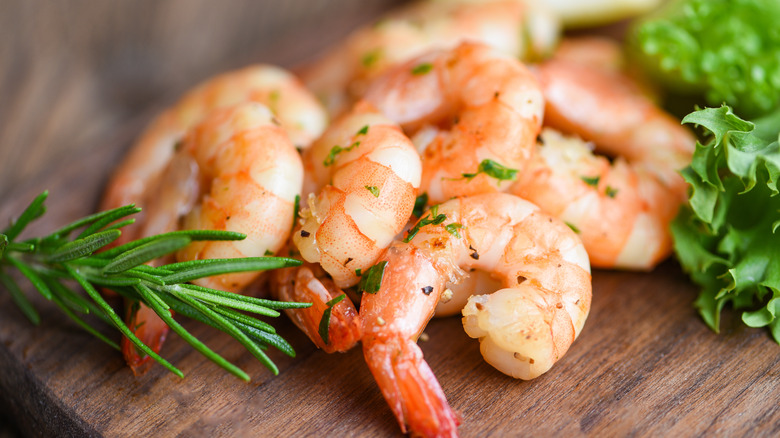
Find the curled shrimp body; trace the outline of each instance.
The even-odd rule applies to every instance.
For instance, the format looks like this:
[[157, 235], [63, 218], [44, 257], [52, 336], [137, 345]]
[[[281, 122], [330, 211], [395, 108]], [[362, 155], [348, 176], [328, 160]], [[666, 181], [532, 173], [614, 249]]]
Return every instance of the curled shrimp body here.
[[[187, 132], [216, 110], [226, 108], [245, 102], [258, 102], [267, 104], [263, 118], [272, 113], [274, 120], [284, 128], [284, 132], [298, 147], [307, 147], [324, 129], [327, 117], [323, 108], [295, 77], [283, 70], [269, 65], [257, 65], [219, 75], [201, 84], [186, 94], [172, 107], [160, 115], [152, 122], [115, 171], [108, 185], [101, 204], [101, 209], [109, 209], [133, 203], [143, 208], [136, 224], [123, 228], [123, 235], [113, 243], [118, 245], [136, 238], [176, 229], [179, 225], [179, 219], [188, 214], [202, 190], [201, 173], [195, 155], [188, 153], [175, 154]], [[155, 351], [159, 351], [169, 329], [152, 310], [141, 304], [128, 306], [126, 317], [129, 327], [134, 328], [138, 337]], [[141, 357], [130, 343], [123, 339], [123, 351], [127, 361], [134, 372], [142, 371], [148, 363], [148, 357]], [[202, 219], [202, 224], [218, 222], [218, 214]], [[247, 219], [236, 216], [232, 223]], [[222, 199], [225, 205], [230, 205], [230, 200]], [[215, 211], [207, 207], [202, 211], [211, 212]], [[296, 179], [295, 172], [289, 178]]]
[[535, 157], [523, 171], [511, 189], [513, 193], [525, 198], [570, 224], [579, 234], [590, 256], [592, 265], [596, 267], [647, 270], [671, 253], [672, 242], [668, 227], [679, 206], [676, 196], [648, 169], [632, 165], [619, 156], [612, 164], [605, 157], [594, 155], [589, 144], [576, 137], [566, 137], [546, 127], [542, 133]]
[[574, 38], [566, 38], [562, 39], [556, 48], [553, 57], [557, 60], [563, 60], [592, 68], [615, 72], [625, 71], [626, 65], [625, 59], [621, 45], [614, 40], [608, 38], [595, 36], [581, 36]]
[[[158, 190], [159, 196], [150, 203], [140, 229], [141, 237], [177, 229], [203, 229], [237, 231], [248, 235], [243, 241], [197, 241], [180, 250], [175, 257], [180, 261], [214, 258], [257, 257], [277, 252], [288, 238], [292, 228], [296, 197], [300, 192], [303, 176], [303, 167], [299, 154], [268, 108], [258, 103], [248, 102], [237, 106], [214, 111], [187, 133], [159, 182]], [[158, 352], [167, 332], [167, 327], [151, 309], [141, 304], [128, 309], [128, 322], [140, 339]], [[239, 291], [257, 277], [258, 273], [250, 272], [215, 276], [197, 280], [199, 285], [229, 291]], [[132, 344], [123, 338], [123, 350], [128, 363], [135, 372], [142, 371], [149, 358], [140, 356]]]
[[[187, 134], [180, 152], [193, 158], [201, 175], [203, 197], [184, 218], [181, 228], [238, 231], [247, 235], [246, 239], [238, 241], [195, 241], [177, 253], [179, 261], [224, 258], [257, 257], [276, 252], [284, 245], [292, 230], [296, 199], [300, 194], [303, 177], [303, 166], [299, 155], [283, 128], [277, 125], [272, 112], [261, 104], [247, 103], [236, 107], [215, 111]], [[257, 271], [214, 276], [199, 280], [202, 286], [234, 292], [240, 291], [258, 276]]]
[[363, 102], [333, 123], [303, 156], [309, 175], [316, 185], [322, 187], [317, 196], [310, 194], [307, 207], [301, 211], [301, 225], [293, 235], [293, 241], [303, 258], [328, 273], [330, 278], [308, 266], [293, 268], [274, 274], [274, 287], [279, 299], [313, 302], [313, 307], [306, 309], [291, 309], [286, 312], [296, 324], [319, 347], [328, 352], [345, 351], [353, 347], [360, 337], [360, 326], [356, 311], [350, 299], [344, 299], [332, 308], [326, 339], [320, 332], [320, 323], [329, 301], [343, 294], [340, 288], [351, 286], [358, 282], [360, 273], [371, 267], [382, 252], [402, 230], [412, 212], [421, 177], [421, 161], [413, 145], [396, 124], [385, 117], [369, 104]]
[[593, 263], [596, 267], [649, 270], [671, 253], [672, 243], [668, 227], [686, 196], [686, 186], [678, 171], [690, 162], [694, 146], [694, 138], [679, 122], [656, 106], [634, 82], [626, 76], [613, 60], [611, 68], [585, 61], [601, 53], [606, 59], [616, 59], [617, 50], [609, 50], [610, 43], [598, 40], [571, 40], [561, 54], [537, 66], [535, 70], [545, 94], [545, 125], [591, 142], [597, 151], [617, 158], [612, 165], [604, 158], [595, 157], [589, 147], [577, 139], [567, 139], [553, 132], [545, 133], [534, 157], [510, 191], [535, 203], [546, 211], [563, 219], [579, 231]]
[[391, 119], [399, 123], [412, 137], [414, 144], [422, 151], [423, 167], [421, 190], [427, 193], [431, 202], [440, 202], [455, 196], [461, 196], [506, 190], [509, 186], [508, 177], [485, 171], [485, 164], [516, 170], [521, 168], [530, 157], [541, 126], [544, 105], [541, 89], [531, 73], [518, 61], [482, 44], [463, 43], [453, 49], [432, 51], [392, 69], [372, 83], [365, 97]]
[[581, 43], [576, 41], [569, 42], [564, 53], [538, 65], [536, 72], [545, 96], [545, 124], [565, 133], [574, 134], [594, 143], [598, 151], [613, 156], [621, 156], [634, 165], [646, 167], [648, 171], [652, 172], [667, 186], [679, 202], [684, 201], [687, 187], [678, 171], [689, 163], [694, 149], [695, 141], [693, 136], [680, 122], [657, 106], [637, 85], [620, 71], [595, 66], [582, 60], [599, 48], [585, 40]]
[[579, 36], [562, 39], [553, 54], [552, 59], [556, 62], [563, 62], [569, 64], [575, 64], [591, 70], [600, 71], [610, 75], [624, 87], [631, 89], [633, 94], [644, 95], [647, 101], [655, 103], [660, 102], [659, 90], [648, 81], [638, 66], [627, 61], [623, 47], [617, 40], [600, 36]]
[[505, 374], [525, 379], [533, 378], [545, 372], [563, 355], [580, 332], [590, 309], [591, 281], [588, 257], [577, 235], [561, 221], [541, 212], [535, 205], [510, 194], [492, 193], [452, 199], [429, 211], [413, 229], [406, 242], [395, 242], [380, 259], [387, 262], [378, 293], [363, 293], [360, 312], [363, 323], [363, 347], [366, 360], [382, 392], [403, 428], [408, 424], [413, 433], [425, 435], [454, 435], [457, 420], [415, 342], [433, 313], [448, 282], [454, 282], [472, 268], [488, 272], [504, 287], [492, 294], [471, 296], [462, 312], [464, 328], [469, 336], [479, 339], [484, 359]]
[[427, 0], [413, 3], [389, 14], [373, 25], [358, 29], [342, 43], [302, 73], [302, 78], [309, 88], [321, 99], [332, 114], [338, 114], [348, 108], [353, 101], [362, 96], [369, 82], [389, 68], [432, 49], [448, 49], [464, 41], [482, 42], [517, 59], [531, 59], [549, 54], [557, 41], [560, 29], [557, 19], [553, 15], [529, 2], [517, 0], [492, 0], [476, 2], [465, 0], [445, 1]]
[[421, 168], [420, 158], [410, 140], [401, 132], [400, 128], [368, 104], [358, 104], [351, 112], [333, 124], [305, 155], [304, 159], [315, 169], [314, 174], [319, 181], [329, 181], [316, 197], [310, 196], [308, 206], [301, 213], [303, 220], [301, 228], [294, 233], [293, 240], [304, 259], [311, 263], [318, 263], [330, 274], [338, 288], [354, 285], [360, 279], [356, 273], [371, 267], [379, 255], [403, 228], [411, 214], [420, 182]]
[[[219, 75], [201, 84], [186, 94], [172, 107], [157, 117], [146, 130], [113, 174], [103, 198], [101, 209], [109, 209], [132, 203], [144, 207], [156, 196], [159, 179], [173, 156], [176, 144], [181, 141], [187, 131], [201, 121], [215, 109], [228, 107], [247, 101], [259, 102], [267, 105], [296, 146], [304, 148], [320, 135], [327, 123], [327, 115], [316, 99], [294, 76], [282, 69], [268, 65], [256, 65]], [[130, 240], [137, 236], [136, 228], [128, 227], [117, 244]]]

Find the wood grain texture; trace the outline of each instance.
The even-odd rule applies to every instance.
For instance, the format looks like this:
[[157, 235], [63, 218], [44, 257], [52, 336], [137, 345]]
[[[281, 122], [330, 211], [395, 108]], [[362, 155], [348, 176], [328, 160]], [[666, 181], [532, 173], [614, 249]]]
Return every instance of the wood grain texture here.
[[[107, 175], [150, 118], [185, 89], [217, 72], [257, 61], [295, 65], [389, 6], [390, 1], [339, 1], [294, 2], [206, 1], [34, 2], [0, 1], [0, 207], [0, 221], [4, 223], [42, 189], [50, 189], [49, 213], [29, 231], [39, 234], [94, 210]], [[727, 315], [721, 336], [708, 331], [691, 306], [697, 292], [672, 260], [650, 273], [595, 272], [593, 307], [585, 329], [566, 356], [547, 374], [531, 382], [516, 381], [499, 373], [481, 360], [478, 344], [463, 333], [458, 317], [433, 321], [426, 330], [429, 340], [420, 344], [453, 407], [463, 415], [462, 436], [564, 435], [611, 436], [777, 436], [780, 432], [780, 349], [763, 330], [747, 329]], [[134, 377], [116, 352], [80, 330], [43, 299], [35, 298], [43, 323], [33, 327], [14, 306], [7, 294], [0, 290], [0, 408], [28, 436], [305, 436], [399, 436], [399, 431], [358, 350], [329, 356], [315, 349], [284, 317], [272, 322], [297, 350], [295, 359], [271, 352], [281, 374], [274, 377], [227, 335], [184, 321], [185, 327], [252, 376], [252, 384], [239, 381], [206, 360], [173, 334], [162, 353], [188, 375], [182, 381], [158, 366], [142, 377]]]

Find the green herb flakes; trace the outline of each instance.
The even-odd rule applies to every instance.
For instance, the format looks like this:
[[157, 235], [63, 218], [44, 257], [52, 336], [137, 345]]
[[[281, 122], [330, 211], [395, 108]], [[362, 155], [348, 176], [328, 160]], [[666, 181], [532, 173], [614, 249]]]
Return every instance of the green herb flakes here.
[[581, 177], [581, 180], [590, 186], [595, 187], [597, 187], [600, 180], [600, 176], [596, 176], [592, 177], [584, 176]]
[[385, 269], [388, 263], [387, 261], [382, 261], [369, 268], [364, 272], [358, 285], [358, 291], [373, 294], [377, 293], [380, 290]]
[[462, 224], [458, 223], [452, 223], [445, 226], [445, 230], [448, 232], [452, 235], [458, 238], [461, 238], [461, 236], [457, 230], [463, 228]]
[[486, 175], [501, 181], [506, 180], [515, 180], [517, 177], [518, 170], [506, 167], [490, 159], [484, 159], [478, 166], [477, 172], [473, 173], [463, 173], [462, 176], [467, 179], [470, 180], [482, 173], [486, 174]]
[[423, 212], [424, 212], [429, 200], [429, 195], [424, 191], [422, 194], [416, 197], [413, 210], [412, 215], [418, 218], [422, 216]]
[[427, 225], [438, 225], [442, 223], [446, 220], [446, 215], [442, 214], [438, 214], [438, 206], [433, 206], [430, 211], [430, 214], [423, 218], [419, 220], [417, 224], [411, 229], [409, 231], [406, 237], [403, 241], [406, 243], [410, 242], [414, 237], [419, 232], [421, 228]]
[[429, 73], [433, 68], [433, 64], [429, 63], [421, 63], [423, 64], [419, 64], [412, 68], [411, 73], [414, 75], [423, 75]]
[[358, 140], [351, 145], [345, 148], [338, 145], [333, 146], [330, 151], [328, 155], [323, 162], [324, 167], [328, 167], [334, 164], [337, 156], [343, 152], [347, 152], [352, 150], [356, 148], [361, 144]]
[[346, 296], [345, 294], [341, 294], [326, 303], [327, 308], [323, 313], [322, 319], [320, 321], [318, 331], [321, 338], [326, 345], [329, 344], [329, 324], [332, 312], [333, 307], [344, 299]]

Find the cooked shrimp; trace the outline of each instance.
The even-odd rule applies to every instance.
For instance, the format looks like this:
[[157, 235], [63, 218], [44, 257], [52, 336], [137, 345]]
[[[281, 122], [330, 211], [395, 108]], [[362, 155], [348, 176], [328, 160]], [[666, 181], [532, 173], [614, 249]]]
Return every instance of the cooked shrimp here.
[[491, 273], [505, 287], [491, 294], [472, 296], [463, 310], [465, 331], [472, 337], [479, 338], [484, 359], [500, 371], [516, 378], [531, 379], [545, 372], [563, 355], [580, 332], [589, 311], [591, 299], [590, 269], [587, 255], [577, 235], [561, 221], [543, 213], [531, 203], [509, 194], [493, 193], [450, 200], [429, 211], [412, 230], [407, 243], [395, 242], [379, 260], [387, 262], [378, 292], [363, 294], [360, 312], [363, 324], [363, 347], [366, 360], [383, 394], [404, 430], [408, 424], [413, 433], [425, 435], [455, 435], [457, 419], [415, 342], [433, 313], [447, 283], [455, 281], [472, 268]]
[[362, 96], [368, 83], [389, 68], [430, 50], [451, 48], [464, 41], [482, 42], [516, 59], [530, 60], [548, 55], [556, 44], [559, 33], [559, 23], [552, 14], [530, 2], [518, 0], [490, 0], [477, 2], [460, 0], [452, 1], [427, 0], [413, 3], [382, 18], [376, 24], [357, 30], [342, 43], [302, 73], [303, 80], [326, 105], [332, 114], [338, 114], [348, 108], [351, 102]]
[[[214, 111], [186, 134], [157, 187], [163, 201], [151, 203], [140, 229], [142, 236], [178, 229], [204, 229], [237, 231], [248, 235], [243, 241], [195, 241], [176, 254], [178, 261], [214, 258], [257, 257], [277, 252], [288, 238], [292, 227], [296, 200], [302, 186], [303, 168], [299, 154], [268, 108], [258, 103], [248, 102], [237, 106]], [[137, 311], [129, 311], [130, 326], [140, 338], [158, 351], [167, 330], [152, 310], [141, 304]], [[228, 291], [239, 291], [259, 275], [255, 271], [215, 276], [195, 281], [200, 285]], [[148, 358], [141, 358], [129, 341], [123, 339], [123, 350], [132, 369], [137, 372]]]
[[[101, 209], [109, 209], [132, 203], [145, 207], [157, 194], [158, 181], [174, 154], [176, 144], [182, 139], [187, 131], [206, 117], [212, 110], [232, 106], [249, 100], [266, 104], [297, 147], [306, 148], [325, 128], [327, 117], [322, 107], [308, 90], [291, 74], [279, 68], [267, 65], [256, 65], [217, 76], [199, 85], [184, 96], [173, 106], [155, 119], [112, 175], [102, 202]], [[127, 227], [117, 244], [136, 238], [138, 227]]]
[[411, 142], [396, 125], [366, 102], [356, 104], [353, 110], [336, 121], [303, 155], [310, 177], [319, 186], [324, 185], [317, 196], [309, 195], [308, 206], [301, 211], [301, 225], [293, 235], [293, 240], [305, 261], [318, 264], [332, 279], [313, 274], [311, 268], [305, 266], [274, 274], [274, 286], [279, 299], [314, 302], [311, 308], [290, 310], [291, 319], [321, 348], [328, 352], [349, 350], [359, 339], [359, 324], [356, 311], [350, 300], [344, 299], [333, 308], [330, 318], [329, 340], [324, 339], [319, 329], [328, 302], [343, 293], [340, 288], [357, 284], [360, 273], [373, 265], [380, 254], [402, 230], [412, 212], [421, 176], [420, 158]]
[[389, 71], [373, 83], [366, 94], [366, 99], [374, 104], [391, 119], [399, 123], [412, 138], [423, 156], [423, 173], [421, 190], [427, 193], [431, 202], [441, 202], [452, 197], [506, 190], [514, 172], [521, 168], [530, 157], [541, 126], [544, 103], [540, 87], [530, 72], [518, 61], [484, 45], [475, 43], [463, 43], [453, 49], [429, 52]]
[[461, 313], [471, 295], [480, 295], [490, 293], [501, 288], [501, 283], [486, 272], [471, 268], [466, 277], [460, 278], [455, 282], [447, 283], [435, 310], [435, 317], [446, 317]]
[[551, 58], [557, 61], [576, 64], [587, 68], [602, 71], [608, 74], [617, 75], [619, 81], [624, 83], [626, 87], [633, 88], [636, 94], [642, 94], [654, 103], [661, 102], [661, 97], [656, 86], [649, 82], [637, 64], [628, 62], [624, 49], [622, 44], [614, 39], [601, 36], [576, 36], [562, 39], [557, 47]]
[[657, 106], [629, 79], [618, 71], [594, 67], [586, 63], [579, 62], [571, 52], [581, 49], [590, 51], [589, 47], [582, 45], [574, 47], [570, 45], [569, 53], [564, 57], [555, 57], [538, 65], [535, 71], [543, 90], [545, 101], [545, 125], [566, 133], [575, 134], [594, 143], [600, 152], [614, 156], [621, 156], [634, 165], [640, 163], [660, 178], [680, 202], [684, 201], [687, 186], [678, 172], [690, 162], [695, 143], [693, 135], [680, 122]]
[[312, 166], [317, 180], [331, 182], [322, 189], [317, 197], [309, 196], [308, 207], [300, 211], [303, 218], [302, 227], [293, 234], [293, 239], [303, 258], [310, 263], [319, 263], [339, 288], [354, 285], [359, 279], [357, 273], [373, 265], [380, 254], [403, 228], [411, 214], [420, 182], [421, 168], [420, 158], [410, 140], [401, 132], [400, 128], [367, 103], [360, 103], [348, 114], [333, 124], [305, 155], [304, 160]]
[[[246, 239], [238, 241], [195, 241], [177, 253], [179, 261], [188, 260], [248, 257], [257, 257], [276, 252], [286, 243], [292, 229], [296, 198], [300, 196], [303, 176], [303, 168], [300, 156], [282, 127], [277, 124], [271, 111], [261, 104], [247, 103], [228, 109], [215, 111], [187, 134], [181, 151], [194, 157], [202, 176], [204, 197], [184, 218], [182, 228], [238, 231], [247, 235]], [[258, 276], [258, 272], [246, 272], [209, 277], [198, 281], [203, 286], [234, 292], [240, 291]]]
[[626, 62], [622, 47], [617, 41], [609, 38], [597, 36], [582, 36], [578, 37], [571, 37], [562, 39], [556, 48], [552, 57], [557, 60], [563, 60], [596, 69], [614, 72], [622, 72], [626, 67]]
[[536, 154], [512, 188], [512, 192], [535, 203], [547, 212], [569, 223], [579, 234], [589, 254], [593, 266], [606, 268], [651, 269], [671, 252], [672, 242], [668, 227], [679, 207], [678, 197], [651, 172], [642, 166], [633, 166], [620, 156], [611, 163], [604, 157], [594, 155], [589, 144], [575, 137], [566, 137], [548, 128], [542, 132]]
[[[246, 102], [260, 102], [266, 104], [295, 145], [304, 148], [323, 131], [327, 118], [326, 113], [314, 97], [288, 72], [269, 65], [256, 65], [217, 76], [201, 84], [188, 93], [177, 103], [153, 121], [114, 173], [102, 200], [101, 209], [109, 209], [132, 203], [144, 208], [136, 224], [124, 228], [122, 236], [113, 243], [117, 245], [136, 238], [177, 228], [179, 219], [189, 211], [199, 190], [199, 171], [194, 157], [183, 153], [177, 160], [173, 160], [175, 152], [187, 131], [202, 121], [213, 111]], [[128, 327], [137, 328], [138, 337], [154, 350], [159, 351], [169, 328], [149, 309], [140, 304], [140, 310], [127, 309]], [[128, 364], [137, 372], [148, 358], [140, 358], [134, 347], [125, 341], [123, 348]]]
[[679, 122], [656, 106], [619, 69], [594, 66], [582, 61], [581, 52], [592, 53], [595, 46], [587, 42], [571, 43], [564, 54], [539, 65], [536, 70], [545, 95], [545, 124], [567, 133], [574, 134], [593, 143], [597, 151], [617, 158], [612, 166], [606, 159], [593, 156], [590, 149], [577, 139], [565, 139], [556, 133], [546, 132], [534, 158], [520, 175], [510, 192], [530, 200], [547, 212], [563, 219], [579, 231], [594, 266], [606, 268], [651, 269], [671, 253], [671, 238], [668, 227], [686, 196], [686, 185], [677, 171], [690, 162], [695, 142], [693, 136]]

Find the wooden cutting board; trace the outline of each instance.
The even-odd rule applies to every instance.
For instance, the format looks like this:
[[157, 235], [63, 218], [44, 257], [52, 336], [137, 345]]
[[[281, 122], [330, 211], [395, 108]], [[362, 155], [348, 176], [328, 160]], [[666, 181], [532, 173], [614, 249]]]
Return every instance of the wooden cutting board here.
[[[388, 1], [251, 2], [238, 0], [227, 6], [177, 0], [161, 3], [149, 1], [42, 3], [0, 1], [3, 46], [0, 71], [0, 219], [4, 223], [42, 189], [50, 189], [49, 213], [31, 228], [31, 233], [43, 233], [94, 210], [108, 174], [150, 118], [185, 89], [211, 74], [259, 60], [293, 66], [388, 7]], [[462, 415], [462, 436], [573, 435], [663, 435], [777, 436], [780, 432], [780, 349], [764, 330], [745, 329], [734, 315], [727, 315], [720, 336], [706, 328], [692, 307], [696, 292], [673, 260], [648, 273], [595, 271], [593, 305], [586, 327], [567, 355], [547, 374], [530, 382], [513, 380], [482, 362], [477, 342], [464, 335], [459, 318], [433, 320], [426, 330], [428, 340], [419, 344], [453, 407]], [[41, 326], [32, 326], [0, 289], [0, 412], [26, 436], [302, 436], [393, 436], [401, 433], [364, 363], [361, 350], [331, 355], [319, 351], [283, 317], [272, 322], [297, 351], [295, 359], [271, 352], [281, 374], [274, 376], [226, 335], [185, 321], [185, 327], [252, 376], [252, 383], [243, 383], [203, 358], [173, 334], [161, 353], [187, 374], [181, 380], [158, 366], [142, 377], [134, 377], [118, 353], [77, 328], [50, 303], [34, 297], [42, 318]]]

